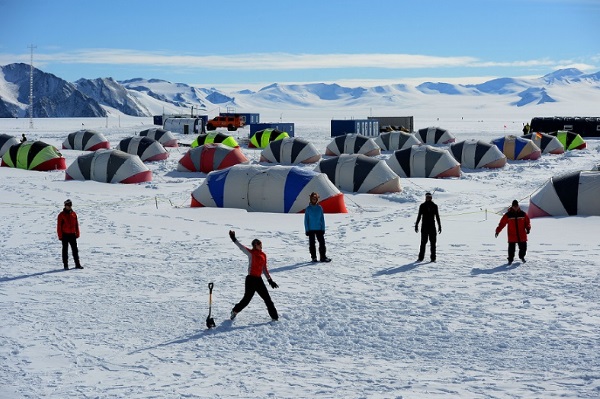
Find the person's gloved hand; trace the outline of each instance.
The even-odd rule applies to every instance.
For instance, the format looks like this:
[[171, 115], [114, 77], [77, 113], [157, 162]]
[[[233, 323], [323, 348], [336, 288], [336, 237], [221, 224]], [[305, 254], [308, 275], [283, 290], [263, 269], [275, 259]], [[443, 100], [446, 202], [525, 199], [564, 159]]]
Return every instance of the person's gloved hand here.
[[307, 230], [305, 233], [306, 236], [309, 236], [309, 232]]
[[232, 230], [230, 230], [229, 233], [229, 235], [232, 241], [235, 242], [237, 240], [235, 234], [236, 233]]
[[280, 287], [271, 279], [268, 279], [268, 282], [271, 287], [271, 288], [275, 289]]
[[419, 231], [418, 225], [415, 225], [415, 232], [418, 233]]
[[442, 230], [441, 225], [438, 229], [438, 234], [441, 234]]
[[496, 239], [497, 238], [499, 233], [497, 231], [495, 234]]
[[529, 234], [530, 233], [530, 229], [526, 229], [526, 234]]

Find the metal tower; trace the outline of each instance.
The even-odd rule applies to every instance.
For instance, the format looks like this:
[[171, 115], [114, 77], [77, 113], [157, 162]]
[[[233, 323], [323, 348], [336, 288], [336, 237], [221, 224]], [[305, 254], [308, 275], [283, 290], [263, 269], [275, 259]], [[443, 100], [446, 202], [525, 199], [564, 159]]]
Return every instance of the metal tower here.
[[37, 46], [31, 45], [29, 46], [31, 54], [30, 69], [30, 83], [29, 104], [29, 128], [33, 130], [33, 97], [34, 99], [33, 92], [33, 50], [38, 47]]

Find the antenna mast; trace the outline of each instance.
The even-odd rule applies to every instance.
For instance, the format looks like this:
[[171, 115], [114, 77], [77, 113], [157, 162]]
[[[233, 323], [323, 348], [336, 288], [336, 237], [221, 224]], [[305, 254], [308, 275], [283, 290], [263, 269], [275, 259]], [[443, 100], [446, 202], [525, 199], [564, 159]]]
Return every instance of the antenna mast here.
[[29, 46], [31, 54], [30, 69], [30, 83], [29, 104], [29, 128], [33, 130], [33, 97], [34, 99], [33, 92], [33, 50], [38, 47], [37, 46], [31, 45]]

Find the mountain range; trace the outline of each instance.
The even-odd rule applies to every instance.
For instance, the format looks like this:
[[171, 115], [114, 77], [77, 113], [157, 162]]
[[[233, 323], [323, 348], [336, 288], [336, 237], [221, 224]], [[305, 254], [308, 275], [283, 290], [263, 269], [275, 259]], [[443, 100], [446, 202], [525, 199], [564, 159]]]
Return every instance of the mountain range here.
[[[596, 98], [600, 100], [600, 71], [589, 75], [575, 68], [561, 69], [538, 78], [529, 79], [501, 78], [490, 80], [480, 84], [455, 84], [440, 82], [425, 82], [415, 86], [400, 84], [370, 87], [345, 87], [335, 83], [281, 84], [275, 83], [264, 87], [257, 91], [245, 90], [227, 93], [215, 88], [199, 88], [183, 83], [174, 83], [163, 80], [135, 78], [118, 82], [112, 78], [80, 79], [75, 82], [68, 82], [52, 74], [33, 68], [33, 116], [37, 118], [46, 117], [103, 117], [114, 113], [135, 116], [148, 116], [164, 113], [189, 113], [191, 108], [205, 114], [218, 107], [228, 107], [250, 109], [331, 106], [339, 107], [356, 106], [396, 106], [409, 107], [411, 103], [442, 96], [450, 99], [454, 96], [491, 96], [499, 98], [511, 107], [528, 107], [562, 101], [559, 94], [562, 88], [574, 88], [591, 89]], [[32, 68], [23, 62], [0, 66], [0, 118], [25, 117], [29, 115], [30, 73]]]

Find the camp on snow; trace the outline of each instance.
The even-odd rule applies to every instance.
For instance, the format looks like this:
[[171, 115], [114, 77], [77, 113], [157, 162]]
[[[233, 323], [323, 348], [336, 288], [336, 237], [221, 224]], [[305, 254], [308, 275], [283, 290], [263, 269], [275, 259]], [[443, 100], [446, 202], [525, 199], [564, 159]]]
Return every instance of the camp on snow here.
[[86, 151], [95, 151], [99, 149], [110, 149], [110, 144], [106, 137], [101, 133], [94, 130], [83, 129], [69, 134], [62, 144], [63, 149]]
[[348, 133], [350, 134], [341, 135], [334, 138], [326, 147], [326, 155], [334, 156], [338, 156], [342, 154], [362, 154], [368, 156], [375, 156], [381, 154], [381, 148], [376, 143], [374, 139], [360, 134], [356, 134]]
[[321, 198], [320, 203], [325, 213], [347, 213], [343, 195], [324, 174], [296, 166], [285, 166], [237, 165], [226, 169], [210, 172], [200, 186], [192, 192], [191, 207], [202, 207], [237, 208], [255, 212], [290, 213], [302, 213], [309, 204], [309, 195], [313, 192], [317, 192]]
[[467, 140], [454, 143], [449, 146], [450, 153], [460, 164], [461, 168], [475, 169], [484, 168], [500, 168], [506, 165], [507, 159], [505, 155], [500, 151], [496, 145], [480, 140], [476, 140]]
[[18, 140], [13, 136], [5, 134], [0, 134], [0, 157], [2, 157], [7, 150], [12, 146], [18, 144], [19, 144], [19, 140]]
[[388, 165], [398, 176], [407, 178], [414, 177], [434, 178], [459, 177], [461, 172], [460, 163], [452, 156], [448, 150], [427, 145], [420, 145], [405, 149], [395, 151], [386, 161]]
[[66, 167], [66, 160], [56, 147], [41, 141], [25, 141], [25, 142], [10, 146], [7, 151], [3, 154], [2, 159], [1, 166], [30, 170], [42, 171], [57, 170], [64, 170]]
[[243, 153], [239, 147], [230, 147], [222, 143], [215, 143], [211, 144], [206, 144], [190, 149], [178, 162], [177, 170], [187, 172], [199, 172], [208, 173], [215, 170], [224, 169], [239, 164], [244, 164], [249, 162], [247, 158]]
[[272, 142], [277, 140], [281, 140], [290, 136], [288, 133], [275, 129], [269, 128], [255, 132], [250, 138], [248, 146], [250, 148], [264, 148]]
[[498, 138], [491, 141], [509, 160], [535, 160], [541, 157], [541, 149], [535, 145], [532, 140], [512, 135], [508, 135], [503, 137]]
[[528, 212], [529, 217], [558, 216], [570, 216], [575, 215], [600, 216], [600, 177], [600, 171], [578, 171], [559, 176], [555, 176], [549, 179], [544, 186], [531, 196]]
[[239, 145], [235, 138], [229, 135], [219, 132], [214, 131], [212, 132], [200, 134], [190, 145], [193, 148], [203, 145], [208, 144], [222, 144], [232, 148], [239, 147]]
[[143, 162], [150, 162], [163, 160], [168, 158], [169, 154], [163, 146], [156, 140], [143, 136], [128, 137], [120, 141], [116, 149], [130, 154], [139, 156]]
[[289, 137], [281, 140], [273, 141], [261, 151], [260, 162], [268, 162], [272, 163], [293, 165], [302, 163], [305, 164], [318, 162], [321, 158], [321, 154], [313, 144], [306, 140], [294, 137]]
[[138, 156], [114, 149], [102, 149], [97, 151], [77, 157], [75, 161], [67, 168], [66, 173], [65, 180], [91, 180], [104, 183], [138, 183], [152, 181], [152, 176], [151, 172]]
[[565, 151], [576, 150], [580, 150], [585, 149], [587, 145], [584, 139], [579, 134], [569, 131], [558, 131], [554, 132], [551, 132], [547, 134], [557, 137], [564, 147]]
[[532, 133], [521, 136], [521, 137], [532, 140], [536, 146], [538, 146], [542, 152], [542, 154], [561, 154], [565, 152], [564, 146], [558, 138], [552, 135], [544, 133], [536, 132], [537, 133]]
[[325, 173], [333, 184], [341, 190], [358, 193], [364, 193], [379, 194], [391, 192], [400, 192], [401, 188], [399, 176], [386, 164], [384, 160], [380, 160], [360, 154], [342, 154], [342, 155], [323, 160], [317, 165], [315, 171]]
[[402, 149], [409, 148], [413, 145], [418, 145], [422, 142], [413, 134], [401, 131], [391, 131], [382, 133], [374, 139], [376, 144], [384, 151], [393, 151]]
[[178, 140], [171, 131], [159, 128], [151, 128], [144, 130], [140, 131], [139, 136], [143, 136], [148, 137], [157, 141], [164, 147], [178, 147]]
[[455, 141], [455, 137], [451, 133], [444, 129], [437, 127], [426, 127], [428, 128], [419, 129], [415, 134], [416, 138], [420, 140], [423, 144], [436, 145], [449, 144]]

